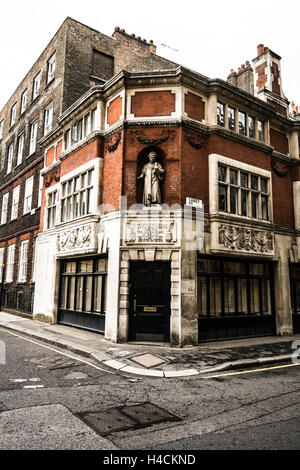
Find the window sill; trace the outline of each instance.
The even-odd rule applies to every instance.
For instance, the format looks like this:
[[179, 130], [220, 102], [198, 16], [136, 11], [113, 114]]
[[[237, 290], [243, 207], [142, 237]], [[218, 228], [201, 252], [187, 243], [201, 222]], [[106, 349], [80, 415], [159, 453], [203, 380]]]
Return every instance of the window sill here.
[[263, 219], [250, 217], [248, 216], [244, 216], [237, 214], [232, 213], [223, 211], [216, 211], [218, 212], [210, 213], [210, 215], [218, 215], [230, 217], [238, 218], [244, 221], [252, 222], [256, 222], [268, 224], [268, 225], [274, 223], [270, 220], [267, 220]]

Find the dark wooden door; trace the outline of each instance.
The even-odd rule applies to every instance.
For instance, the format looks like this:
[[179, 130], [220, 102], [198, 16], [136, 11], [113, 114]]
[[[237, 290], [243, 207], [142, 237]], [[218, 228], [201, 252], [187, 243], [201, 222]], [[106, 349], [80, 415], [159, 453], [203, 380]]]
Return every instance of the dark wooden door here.
[[130, 314], [130, 328], [129, 335], [131, 340], [150, 341], [169, 341], [170, 335], [170, 263], [166, 262], [133, 262], [131, 268]]

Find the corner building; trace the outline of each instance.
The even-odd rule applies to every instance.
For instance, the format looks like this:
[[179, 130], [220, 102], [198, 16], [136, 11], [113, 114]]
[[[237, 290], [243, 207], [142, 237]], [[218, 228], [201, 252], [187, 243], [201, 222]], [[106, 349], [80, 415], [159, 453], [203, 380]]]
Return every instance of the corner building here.
[[[180, 346], [211, 340], [299, 332], [300, 294], [300, 165], [299, 150], [300, 118], [296, 108], [291, 110], [282, 90], [280, 57], [262, 45], [258, 45], [257, 56], [236, 71], [232, 70], [227, 80], [212, 79], [156, 56], [155, 46], [116, 28], [113, 41], [125, 45], [118, 69], [115, 53], [113, 73], [98, 81], [91, 79], [107, 69], [107, 62], [100, 64], [97, 74], [93, 74], [88, 86], [61, 110], [51, 128], [38, 142], [43, 151], [40, 219], [36, 239], [35, 282], [33, 318], [97, 331], [113, 342], [133, 340], [164, 341]], [[142, 207], [144, 180], [138, 178], [147, 164], [149, 152], [155, 152], [157, 161], [164, 170], [164, 178], [160, 181], [161, 203]], [[204, 220], [197, 220], [197, 213], [189, 204], [193, 201], [203, 201]], [[109, 39], [100, 52], [108, 54]]]

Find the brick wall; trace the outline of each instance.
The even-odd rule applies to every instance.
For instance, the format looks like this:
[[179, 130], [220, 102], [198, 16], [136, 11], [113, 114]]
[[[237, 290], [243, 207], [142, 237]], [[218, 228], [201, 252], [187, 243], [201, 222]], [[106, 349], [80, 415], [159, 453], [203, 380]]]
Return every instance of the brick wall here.
[[123, 103], [122, 97], [119, 96], [113, 100], [109, 105], [107, 112], [107, 122], [110, 126], [117, 122], [118, 122], [121, 117], [122, 113], [122, 101]]
[[201, 97], [192, 93], [188, 92], [185, 96], [185, 107], [184, 109], [186, 113], [187, 113], [189, 118], [194, 119], [201, 122], [205, 117], [205, 104]]
[[175, 95], [170, 91], [146, 91], [144, 92], [137, 92], [131, 99], [131, 112], [135, 117], [156, 116], [170, 116], [172, 112], [175, 112]]
[[276, 151], [281, 153], [286, 154], [289, 152], [289, 147], [288, 140], [285, 134], [281, 133], [276, 130], [271, 128], [270, 131], [270, 142], [271, 146], [273, 146]]

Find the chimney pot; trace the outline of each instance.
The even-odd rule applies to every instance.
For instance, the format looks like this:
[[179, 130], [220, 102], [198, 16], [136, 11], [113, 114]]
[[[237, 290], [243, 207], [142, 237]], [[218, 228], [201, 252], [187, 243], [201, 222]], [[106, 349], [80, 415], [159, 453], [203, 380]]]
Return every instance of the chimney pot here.
[[135, 38], [135, 34], [133, 33], [130, 35], [134, 38]]
[[239, 66], [238, 69], [238, 73], [241, 72], [241, 68]]
[[151, 44], [153, 44], [153, 40], [152, 39], [148, 42]]
[[263, 44], [259, 44], [257, 47], [257, 52], [258, 56], [262, 55], [264, 52], [264, 46]]
[[119, 26], [116, 26], [115, 28], [115, 32], [116, 31], [120, 30]]
[[125, 33], [125, 29], [121, 29], [121, 32], [124, 33]]
[[249, 61], [246, 61], [246, 67], [249, 67], [250, 65]]
[[241, 66], [242, 69], [245, 69], [245, 65], [243, 63]]
[[231, 74], [235, 73], [234, 69], [230, 69], [230, 74]]

